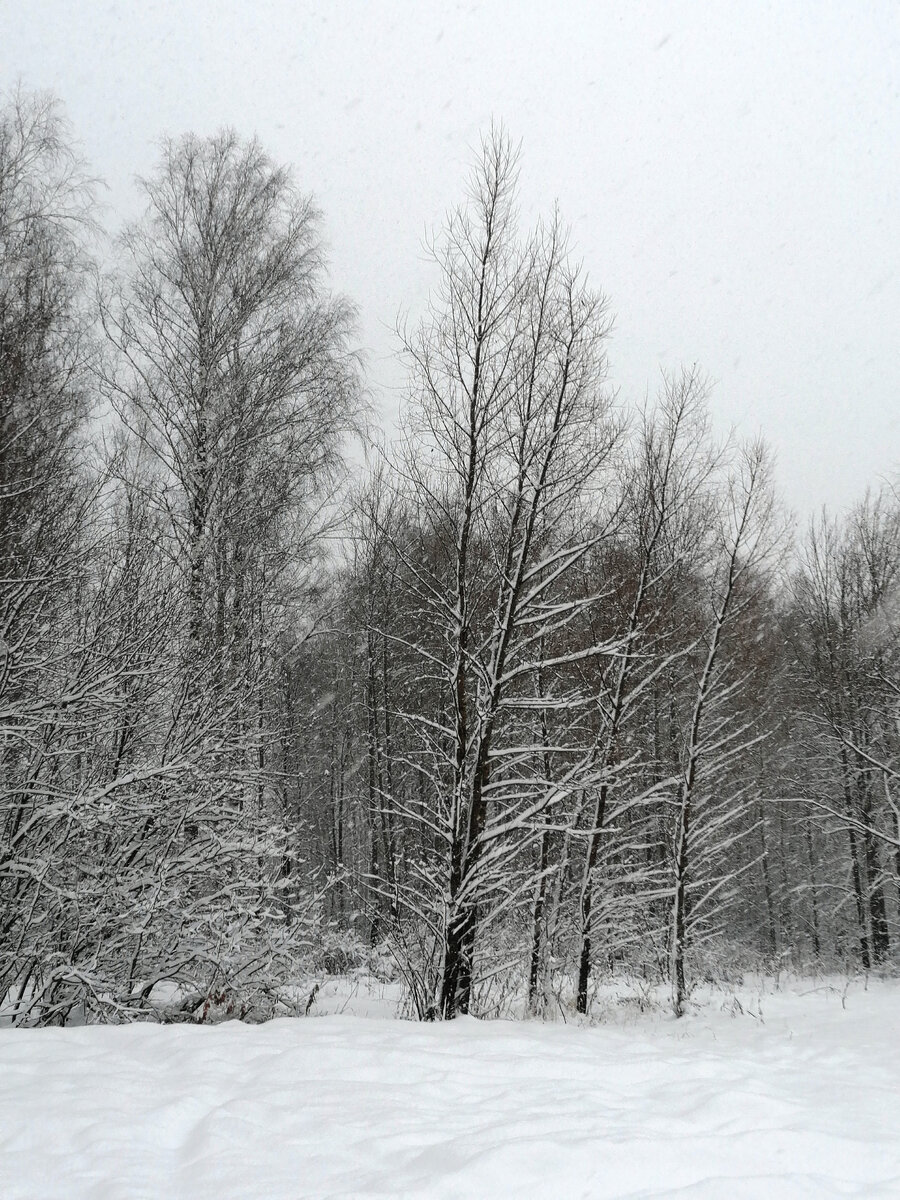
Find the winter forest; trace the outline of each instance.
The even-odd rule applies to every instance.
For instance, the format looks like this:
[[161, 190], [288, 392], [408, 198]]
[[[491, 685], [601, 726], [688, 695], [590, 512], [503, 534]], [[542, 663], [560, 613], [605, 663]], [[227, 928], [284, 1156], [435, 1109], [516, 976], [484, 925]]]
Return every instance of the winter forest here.
[[874, 480], [852, 510], [789, 515], [774, 486], [772, 454], [754, 431], [720, 428], [702, 363], [660, 375], [647, 400], [623, 395], [606, 365], [617, 301], [601, 291], [603, 263], [582, 263], [560, 207], [531, 227], [519, 214], [516, 130], [489, 128], [427, 244], [433, 279], [428, 308], [396, 331], [405, 384], [398, 425], [383, 427], [357, 344], [355, 304], [330, 288], [326, 250], [329, 217], [314, 202], [315, 185], [238, 131], [162, 141], [156, 171], [141, 182], [143, 217], [120, 230], [56, 100], [20, 88], [0, 108], [0, 994], [4, 1022], [22, 1026], [304, 1015], [325, 978], [361, 971], [398, 983], [409, 1018], [590, 1014], [600, 985], [663, 986], [678, 1017], [698, 985], [759, 974], [892, 972], [900, 951], [900, 497], [895, 480]]

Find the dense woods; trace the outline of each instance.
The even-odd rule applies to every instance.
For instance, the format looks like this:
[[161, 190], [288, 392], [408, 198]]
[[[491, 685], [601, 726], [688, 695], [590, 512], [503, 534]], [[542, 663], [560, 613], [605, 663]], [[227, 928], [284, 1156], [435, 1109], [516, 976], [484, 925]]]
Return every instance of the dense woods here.
[[95, 188], [56, 103], [20, 91], [0, 109], [0, 998], [5, 1019], [24, 1024], [304, 1012], [311, 985], [325, 973], [367, 970], [402, 979], [410, 1015], [589, 1012], [597, 985], [616, 977], [667, 986], [679, 1015], [696, 980], [730, 980], [743, 971], [857, 972], [894, 967], [900, 939], [900, 493], [878, 480], [853, 510], [794, 525], [776, 496], [767, 446], [715, 428], [701, 367], [660, 376], [656, 397], [640, 407], [618, 393], [606, 362], [615, 303], [591, 285], [556, 212], [528, 230], [517, 212], [517, 153], [502, 129], [486, 136], [461, 198], [430, 245], [434, 284], [428, 311], [397, 336], [408, 384], [399, 429], [376, 436], [350, 302], [330, 292], [317, 206], [257, 143], [231, 132], [165, 141], [155, 173], [142, 183], [144, 216], [104, 244]]

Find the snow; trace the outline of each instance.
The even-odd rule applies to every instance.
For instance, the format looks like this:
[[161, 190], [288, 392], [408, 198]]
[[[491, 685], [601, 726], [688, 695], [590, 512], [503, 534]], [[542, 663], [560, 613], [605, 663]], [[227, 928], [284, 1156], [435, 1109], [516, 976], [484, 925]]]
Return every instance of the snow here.
[[900, 1195], [900, 985], [874, 982], [845, 989], [809, 983], [782, 990], [707, 995], [681, 1022], [604, 994], [599, 1025], [464, 1020], [432, 1026], [357, 1014], [390, 1010], [391, 994], [322, 988], [321, 1005], [346, 1012], [253, 1026], [232, 1022], [212, 1027], [151, 1025], [0, 1031], [0, 1195], [6, 1200], [269, 1200], [338, 1197], [567, 1197], [871, 1197]]

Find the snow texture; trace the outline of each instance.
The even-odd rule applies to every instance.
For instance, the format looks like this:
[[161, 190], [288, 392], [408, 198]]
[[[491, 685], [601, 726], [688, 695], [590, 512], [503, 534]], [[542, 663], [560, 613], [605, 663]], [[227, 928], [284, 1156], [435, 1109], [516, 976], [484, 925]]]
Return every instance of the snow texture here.
[[900, 1129], [896, 1117], [900, 1078], [900, 987], [884, 983], [842, 991], [812, 983], [787, 992], [741, 997], [740, 1005], [719, 995], [678, 1023], [660, 1014], [632, 1013], [608, 996], [605, 1022], [594, 1026], [469, 1020], [427, 1025], [346, 1014], [249, 1026], [233, 1022], [213, 1027], [140, 1025], [0, 1032], [0, 1195], [6, 1200], [296, 1200], [300, 1197], [567, 1197], [663, 1197], [756, 1198], [900, 1195]]

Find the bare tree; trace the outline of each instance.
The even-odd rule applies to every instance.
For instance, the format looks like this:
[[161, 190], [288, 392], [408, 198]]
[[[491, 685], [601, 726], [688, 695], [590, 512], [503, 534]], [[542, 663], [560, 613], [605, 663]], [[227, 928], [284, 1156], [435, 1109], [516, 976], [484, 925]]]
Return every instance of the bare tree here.
[[[286, 864], [299, 862], [284, 773], [286, 715], [280, 688], [281, 662], [310, 628], [310, 572], [340, 466], [342, 437], [352, 426], [360, 402], [349, 348], [349, 309], [325, 295], [315, 212], [255, 145], [226, 134], [204, 142], [191, 138], [166, 144], [158, 177], [145, 184], [149, 213], [122, 241], [128, 264], [101, 310], [111, 347], [101, 380], [128, 430], [102, 501], [93, 504], [92, 538], [75, 543], [81, 566], [68, 626], [53, 648], [62, 700], [28, 725], [22, 717], [18, 754], [33, 763], [28, 804], [44, 808], [39, 893], [59, 901], [51, 928], [29, 927], [44, 949], [23, 999], [30, 1014], [63, 1013], [76, 1002], [106, 1014], [139, 1010], [159, 981], [181, 988], [193, 1004], [231, 987], [266, 991], [302, 939], [298, 925], [314, 883], [286, 879]], [[58, 837], [66, 838], [66, 854], [58, 861]]]
[[[611, 813], [617, 770], [623, 766], [623, 731], [643, 717], [645, 705], [655, 685], [685, 653], [684, 645], [672, 644], [671, 614], [665, 609], [665, 594], [695, 551], [704, 531], [700, 504], [715, 461], [708, 445], [704, 384], [696, 370], [665, 378], [658, 408], [644, 415], [639, 437], [631, 455], [623, 465], [625, 488], [624, 522], [619, 537], [629, 551], [612, 568], [623, 577], [619, 585], [622, 651], [610, 661], [600, 680], [598, 760], [603, 778], [592, 799], [584, 838], [585, 850], [578, 902], [580, 941], [576, 995], [576, 1011], [587, 1013], [592, 944], [592, 919], [595, 876], [606, 823], [634, 806], [634, 796], [627, 790]], [[649, 799], [663, 782], [657, 779], [644, 798]]]
[[103, 684], [91, 671], [71, 673], [71, 647], [81, 645], [77, 614], [91, 547], [87, 531], [94, 489], [86, 465], [85, 442], [91, 399], [88, 369], [92, 353], [84, 284], [91, 264], [84, 245], [91, 228], [92, 190], [57, 104], [51, 97], [18, 91], [0, 109], [0, 739], [0, 997], [15, 985], [24, 989], [43, 955], [22, 952], [22, 940], [31, 936], [34, 914], [41, 911], [41, 879], [51, 863], [46, 848], [58, 846], [58, 814], [64, 810], [73, 789], [69, 736], [79, 731]]
[[252, 589], [281, 582], [290, 560], [299, 561], [308, 553], [329, 480], [340, 463], [341, 442], [360, 410], [355, 370], [348, 343], [353, 311], [324, 291], [319, 216], [310, 199], [298, 193], [286, 171], [273, 165], [255, 142], [242, 143], [233, 132], [204, 140], [191, 136], [165, 143], [158, 175], [142, 184], [149, 204], [145, 220], [126, 231], [122, 245], [130, 266], [113, 300], [104, 308], [106, 328], [119, 353], [119, 371], [109, 379], [110, 392], [126, 424], [157, 458], [165, 481], [176, 486], [167, 495], [167, 512], [186, 567], [190, 639], [209, 645], [245, 641], [244, 627], [253, 608]]
[[900, 877], [897, 867], [898, 831], [896, 788], [898, 765], [898, 648], [900, 637], [897, 612], [900, 583], [900, 513], [885, 494], [868, 497], [841, 522], [823, 516], [809, 529], [800, 569], [792, 582], [798, 635], [791, 641], [802, 683], [798, 702], [810, 764], [795, 793], [815, 816], [816, 823], [846, 836], [846, 880], [857, 932], [860, 965], [866, 969], [884, 962], [891, 948], [886, 883], [891, 874]]
[[[403, 637], [432, 683], [433, 708], [403, 714], [420, 743], [410, 759], [421, 780], [421, 793], [408, 807], [409, 817], [432, 834], [403, 902], [432, 930], [438, 950], [433, 1007], [446, 1018], [469, 1010], [475, 974], [476, 931], [527, 900], [531, 886], [514, 880], [523, 847], [540, 834], [540, 816], [594, 778], [596, 756], [584, 724], [585, 697], [546, 692], [565, 665], [612, 652], [609, 643], [568, 645], [565, 636], [598, 598], [574, 588], [578, 565], [607, 532], [602, 519], [587, 520], [588, 509], [602, 514], [611, 458], [619, 433], [605, 386], [606, 301], [588, 289], [567, 255], [565, 234], [556, 216], [523, 243], [514, 228], [516, 158], [505, 134], [496, 131], [483, 145], [466, 204], [452, 215], [434, 251], [441, 271], [441, 290], [433, 312], [406, 345], [411, 367], [410, 413], [405, 447], [396, 469], [419, 522], [400, 552], [416, 624]], [[579, 712], [579, 736], [550, 747], [535, 740], [534, 711], [550, 707]], [[540, 765], [548, 754], [563, 764], [551, 783]]]
[[782, 542], [771, 485], [771, 470], [765, 446], [758, 442], [740, 449], [738, 464], [721, 491], [712, 570], [709, 579], [709, 619], [705, 634], [705, 650], [699, 659], [693, 699], [679, 752], [680, 778], [677, 791], [673, 853], [674, 890], [672, 908], [670, 973], [675, 1016], [682, 1015], [686, 996], [685, 957], [692, 923], [696, 929], [700, 912], [730, 878], [730, 872], [705, 880], [697, 865], [701, 849], [708, 854], [712, 837], [721, 838], [725, 827], [732, 822], [743, 791], [740, 786], [722, 796], [714, 796], [714, 785], [721, 782], [723, 766], [732, 762], [761, 735], [742, 706], [732, 709], [735, 696], [746, 683], [746, 676], [729, 660], [726, 637], [730, 628], [764, 588]]

